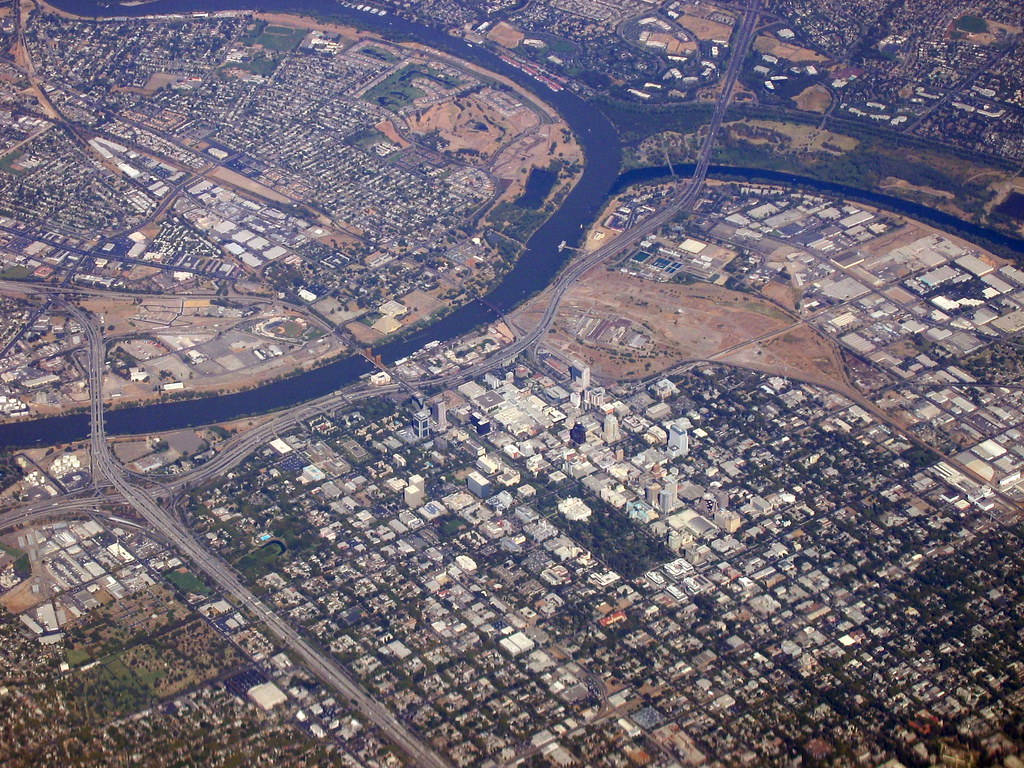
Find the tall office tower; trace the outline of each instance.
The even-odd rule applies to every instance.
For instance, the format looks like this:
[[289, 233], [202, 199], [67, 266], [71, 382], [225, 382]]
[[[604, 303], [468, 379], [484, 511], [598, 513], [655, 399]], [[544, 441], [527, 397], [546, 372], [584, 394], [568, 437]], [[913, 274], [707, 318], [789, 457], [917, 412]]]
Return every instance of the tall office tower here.
[[659, 497], [662, 487], [659, 483], [655, 482], [648, 486], [645, 491], [647, 503], [654, 508], [660, 508]]
[[430, 436], [430, 413], [428, 409], [422, 408], [415, 413], [413, 419], [413, 427], [417, 438], [424, 439]]
[[446, 431], [448, 427], [447, 416], [447, 406], [446, 402], [443, 398], [436, 401], [432, 404], [432, 408], [435, 428], [438, 433], [442, 433]]
[[582, 389], [587, 389], [590, 385], [590, 380], [591, 372], [589, 366], [578, 362], [573, 362], [569, 367], [571, 379], [574, 384], [578, 385]]
[[670, 424], [668, 439], [668, 448], [675, 456], [687, 456], [689, 451], [689, 432], [686, 426], [677, 421]]
[[665, 477], [663, 490], [659, 493], [658, 502], [658, 506], [663, 515], [667, 515], [672, 513], [678, 504], [678, 477], [674, 472]]
[[712, 493], [705, 493], [702, 498], [702, 503], [704, 507], [703, 513], [706, 517], [710, 517], [713, 519], [718, 512], [720, 505], [718, 498]]
[[586, 429], [582, 423], [577, 422], [570, 429], [570, 440], [577, 445], [583, 445], [586, 441]]
[[606, 443], [613, 443], [619, 440], [621, 437], [618, 420], [614, 413], [610, 413], [605, 416], [603, 427], [603, 437]]

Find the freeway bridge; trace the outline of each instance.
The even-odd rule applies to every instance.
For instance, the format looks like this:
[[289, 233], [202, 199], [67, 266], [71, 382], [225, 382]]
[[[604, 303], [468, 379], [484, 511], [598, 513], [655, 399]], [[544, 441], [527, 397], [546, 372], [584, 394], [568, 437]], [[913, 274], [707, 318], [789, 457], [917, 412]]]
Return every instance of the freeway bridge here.
[[192, 471], [144, 488], [114, 457], [106, 440], [102, 391], [106, 352], [101, 330], [92, 316], [72, 305], [69, 310], [83, 327], [86, 338], [87, 378], [90, 396], [90, 449], [95, 493], [70, 495], [58, 501], [40, 500], [0, 513], [0, 529], [62, 517], [89, 515], [113, 516], [111, 509], [125, 506], [154, 533], [171, 543], [223, 592], [245, 608], [322, 681], [354, 702], [362, 713], [417, 765], [426, 768], [448, 768], [449, 764], [379, 702], [368, 694], [330, 655], [314, 645], [252, 593], [230, 565], [208, 550], [169, 509], [183, 493], [231, 469], [279, 432], [309, 417], [375, 396], [397, 392], [402, 388], [449, 387], [506, 365], [525, 351], [535, 351], [555, 317], [562, 298], [572, 285], [595, 266], [618, 255], [697, 203], [704, 183], [717, 136], [731, 97], [741, 64], [752, 42], [760, 13], [759, 0], [748, 0], [745, 14], [735, 34], [730, 61], [693, 173], [674, 200], [607, 244], [570, 262], [549, 288], [545, 310], [538, 325], [489, 358], [469, 368], [443, 376], [373, 388], [362, 383], [285, 410], [263, 424], [229, 440], [215, 458]]

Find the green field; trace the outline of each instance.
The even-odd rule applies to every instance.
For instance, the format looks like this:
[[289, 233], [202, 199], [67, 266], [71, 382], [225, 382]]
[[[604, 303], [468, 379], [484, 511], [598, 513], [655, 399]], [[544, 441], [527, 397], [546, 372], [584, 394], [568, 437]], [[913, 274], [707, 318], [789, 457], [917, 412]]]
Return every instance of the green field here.
[[268, 77], [275, 71], [279, 63], [277, 59], [265, 56], [260, 56], [249, 61], [233, 62], [226, 67], [245, 70], [257, 75]]
[[5, 279], [19, 280], [26, 278], [32, 274], [31, 270], [25, 267], [18, 265], [13, 265], [0, 272], [0, 278]]
[[175, 570], [164, 574], [165, 578], [181, 591], [186, 593], [209, 594], [210, 590], [205, 584], [189, 571]]
[[25, 171], [15, 170], [12, 165], [19, 160], [24, 153], [22, 150], [16, 150], [9, 153], [0, 159], [0, 170], [17, 175], [22, 175]]
[[398, 57], [383, 49], [373, 46], [366, 46], [360, 50], [360, 53], [379, 59], [385, 62], [390, 63], [397, 61]]
[[431, 80], [446, 88], [451, 88], [458, 85], [459, 81], [454, 78], [410, 65], [397, 71], [365, 93], [363, 99], [389, 109], [396, 109], [412, 103], [416, 99], [426, 95], [424, 91], [413, 85], [412, 80], [418, 77]]
[[23, 579], [31, 575], [31, 566], [27, 554], [17, 548], [11, 547], [0, 542], [0, 551], [8, 555], [14, 560], [13, 567], [16, 576]]
[[986, 32], [988, 28], [987, 22], [981, 17], [970, 15], [965, 15], [958, 20], [955, 25], [957, 30], [973, 34]]
[[284, 549], [280, 542], [273, 541], [268, 544], [256, 550], [247, 553], [240, 558], [236, 564], [237, 569], [251, 579], [256, 579], [272, 571], [279, 561]]
[[256, 39], [255, 42], [267, 49], [284, 52], [294, 50], [306, 35], [306, 30], [280, 26], [268, 25]]
[[411, 84], [412, 79], [420, 73], [414, 68], [408, 67], [394, 73], [365, 93], [363, 99], [390, 109], [395, 109], [412, 103], [416, 99], [422, 97], [426, 93]]
[[374, 128], [365, 128], [354, 133], [349, 137], [348, 142], [355, 146], [365, 149], [369, 148], [378, 143], [384, 142], [388, 141], [387, 137], [382, 133]]

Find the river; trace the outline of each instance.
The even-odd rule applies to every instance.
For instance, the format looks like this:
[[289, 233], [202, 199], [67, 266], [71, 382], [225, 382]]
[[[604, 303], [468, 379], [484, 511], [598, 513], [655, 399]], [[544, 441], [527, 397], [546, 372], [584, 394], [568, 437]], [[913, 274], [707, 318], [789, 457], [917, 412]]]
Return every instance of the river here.
[[[516, 264], [484, 298], [462, 306], [409, 337], [375, 348], [388, 363], [413, 353], [430, 341], [454, 339], [510, 310], [551, 282], [572, 251], [557, 248], [563, 240], [571, 247], [580, 241], [584, 228], [593, 221], [614, 189], [629, 183], [666, 176], [668, 168], [643, 169], [620, 175], [621, 145], [615, 129], [603, 114], [567, 89], [556, 93], [486, 50], [450, 36], [443, 31], [404, 20], [343, 8], [330, 0], [267, 0], [241, 5], [235, 0], [162, 0], [133, 7], [104, 7], [91, 0], [50, 0], [57, 7], [82, 16], [130, 16], [238, 9], [344, 15], [346, 22], [387, 37], [413, 40], [479, 65], [514, 81], [556, 109], [576, 135], [586, 157], [583, 176], [550, 218], [531, 237]], [[113, 409], [106, 414], [108, 434], [144, 434], [234, 419], [246, 415], [281, 409], [324, 395], [353, 382], [372, 368], [361, 356], [351, 356], [329, 365], [241, 393]], [[874, 201], [877, 206], [935, 221], [947, 216], [951, 225], [969, 232], [971, 227], [993, 240], [1000, 235], [931, 209], [896, 198], [803, 177], [758, 169], [712, 166], [712, 173], [728, 172], [729, 176], [794, 184], [832, 194]], [[84, 413], [0, 425], [0, 446], [19, 446], [80, 440], [88, 436], [88, 416]], [[1018, 249], [1024, 254], [1024, 243], [1018, 242]], [[675, 169], [688, 173], [685, 165]]]
[[[708, 171], [708, 177], [724, 179], [737, 179], [750, 182], [762, 182], [808, 189], [823, 195], [862, 202], [946, 229], [984, 246], [987, 242], [1024, 257], [1024, 239], [963, 220], [946, 212], [901, 198], [844, 184], [777, 170], [712, 164]], [[687, 176], [693, 172], [693, 163], [681, 163], [671, 167], [667, 166], [642, 167], [622, 173], [613, 186], [611, 193], [616, 194], [632, 184], [669, 179], [674, 175]]]

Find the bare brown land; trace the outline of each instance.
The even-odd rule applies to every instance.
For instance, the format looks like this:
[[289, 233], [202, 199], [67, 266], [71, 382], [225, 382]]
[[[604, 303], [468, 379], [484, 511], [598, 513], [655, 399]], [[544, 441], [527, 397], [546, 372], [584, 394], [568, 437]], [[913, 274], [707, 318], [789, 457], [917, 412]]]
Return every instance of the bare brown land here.
[[672, 34], [661, 32], [652, 32], [647, 39], [647, 42], [663, 44], [665, 53], [676, 55], [691, 53], [697, 51], [698, 47], [696, 42], [689, 40], [682, 40]]
[[705, 41], [712, 40], [728, 40], [731, 35], [733, 26], [708, 19], [694, 13], [706, 12], [705, 7], [685, 6], [686, 12], [675, 21], [692, 33], [701, 40]]
[[525, 36], [522, 32], [512, 25], [503, 21], [495, 25], [487, 34], [487, 38], [506, 48], [514, 49], [521, 43]]
[[815, 84], [804, 89], [798, 94], [792, 98], [799, 110], [821, 113], [826, 112], [832, 101], [831, 96], [827, 88], [819, 84]]
[[[506, 134], [502, 119], [495, 109], [480, 99], [471, 97], [458, 102], [450, 101], [433, 105], [423, 112], [409, 118], [409, 124], [412, 131], [419, 134], [426, 134], [436, 131], [447, 144], [447, 151], [472, 150], [487, 159], [498, 150]], [[524, 107], [524, 111], [533, 118], [533, 125], [537, 123], [536, 115]]]
[[[795, 319], [767, 300], [704, 283], [688, 284], [656, 283], [616, 272], [594, 270], [568, 292], [562, 302], [553, 327], [555, 332], [546, 337], [546, 346], [589, 362], [597, 376], [619, 379], [645, 376], [675, 367], [684, 361], [708, 359], [769, 332], [780, 331], [793, 325]], [[530, 327], [537, 322], [544, 305], [543, 295], [516, 313], [515, 320], [524, 327]]]
[[986, 19], [988, 30], [984, 32], [974, 33], [965, 33], [966, 39], [973, 43], [980, 45], [990, 45], [1008, 36], [1020, 35], [1022, 30], [1021, 26], [1010, 25]]
[[[525, 188], [525, 183], [532, 168], [546, 166], [554, 159], [559, 159], [569, 163], [582, 160], [582, 153], [573, 136], [566, 140], [559, 124], [541, 125], [535, 133], [528, 134], [501, 150], [495, 159], [492, 171], [495, 176], [510, 183], [500, 199], [509, 200], [519, 197]], [[551, 190], [553, 195], [565, 187], [564, 181]], [[568, 183], [575, 183], [575, 177]]]
[[284, 203], [294, 203], [292, 199], [250, 178], [222, 166], [217, 167], [205, 174], [205, 176], [227, 184], [231, 186], [274, 201]]
[[782, 331], [770, 337], [755, 341], [714, 357], [716, 361], [821, 385], [854, 397], [860, 396], [848, 381], [840, 352], [835, 345], [808, 326], [801, 324]]
[[46, 593], [41, 590], [37, 592], [32, 592], [32, 587], [36, 582], [36, 578], [28, 578], [19, 583], [0, 598], [0, 604], [12, 613], [18, 614], [42, 604], [47, 598]]
[[889, 190], [912, 191], [922, 193], [932, 197], [948, 200], [954, 200], [956, 195], [946, 190], [941, 190], [926, 186], [915, 185], [903, 179], [890, 176], [882, 180], [879, 185], [882, 189]]
[[410, 146], [410, 143], [400, 135], [391, 120], [384, 120], [374, 126], [375, 129], [379, 131], [390, 141], [400, 147], [404, 148]]
[[758, 52], [776, 56], [794, 62], [826, 62], [826, 57], [812, 50], [781, 41], [771, 35], [760, 35], [755, 39], [754, 47]]
[[798, 294], [797, 290], [789, 283], [782, 283], [774, 280], [767, 283], [761, 290], [762, 294], [775, 303], [795, 312], [797, 308]]

